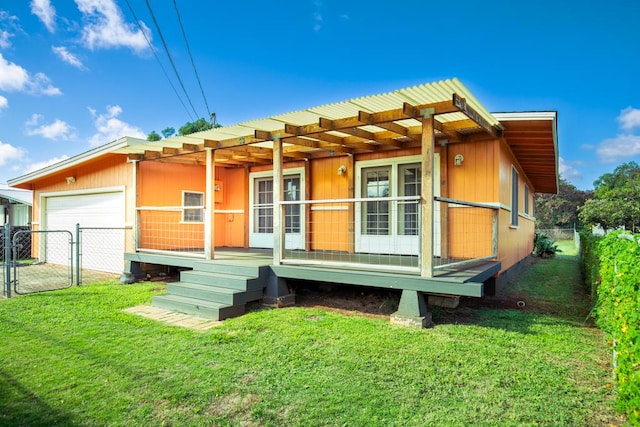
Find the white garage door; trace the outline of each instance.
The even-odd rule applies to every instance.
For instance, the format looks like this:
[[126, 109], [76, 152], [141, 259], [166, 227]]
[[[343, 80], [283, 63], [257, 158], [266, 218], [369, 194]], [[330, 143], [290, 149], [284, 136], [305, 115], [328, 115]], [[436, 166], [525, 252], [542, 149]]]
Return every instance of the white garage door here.
[[[87, 230], [82, 230], [81, 241], [81, 262], [82, 268], [100, 271], [119, 273], [123, 272], [124, 236], [124, 195], [122, 191], [115, 192], [47, 197], [45, 203], [46, 230], [66, 230], [71, 231], [75, 242], [76, 223]], [[47, 248], [47, 262], [62, 264], [68, 262], [55, 250]]]

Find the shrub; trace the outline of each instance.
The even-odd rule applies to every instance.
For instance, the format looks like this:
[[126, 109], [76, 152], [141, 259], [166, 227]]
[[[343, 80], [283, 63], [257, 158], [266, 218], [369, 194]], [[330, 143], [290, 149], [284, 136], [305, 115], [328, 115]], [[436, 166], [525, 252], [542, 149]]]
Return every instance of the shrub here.
[[[640, 234], [635, 236], [618, 231], [611, 233], [587, 247], [594, 253], [585, 258], [585, 263], [590, 262], [586, 269], [588, 281], [600, 276], [601, 282], [597, 288], [597, 298], [595, 314], [597, 323], [607, 334], [614, 348], [614, 372], [617, 378], [618, 400], [618, 408], [626, 412], [632, 425], [640, 425], [640, 241]], [[591, 260], [592, 256], [597, 256], [598, 262]], [[592, 269], [597, 269], [597, 273]]]
[[555, 242], [552, 238], [545, 234], [536, 231], [534, 238], [534, 242], [533, 255], [538, 256], [544, 258], [550, 257], [561, 251], [557, 246]]

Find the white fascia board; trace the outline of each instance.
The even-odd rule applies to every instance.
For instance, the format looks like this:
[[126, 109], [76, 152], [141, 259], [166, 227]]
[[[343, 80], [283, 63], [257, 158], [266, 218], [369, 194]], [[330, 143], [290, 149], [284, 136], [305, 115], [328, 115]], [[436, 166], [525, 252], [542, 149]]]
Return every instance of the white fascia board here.
[[533, 111], [531, 112], [498, 112], [490, 113], [499, 121], [521, 121], [550, 120], [557, 120], [557, 112], [553, 111]]
[[119, 152], [124, 153], [129, 152], [125, 149], [134, 147], [141, 144], [147, 143], [147, 141], [142, 139], [129, 137], [124, 137], [110, 143], [102, 145], [93, 149], [29, 173], [13, 179], [8, 180], [7, 185], [14, 186], [29, 182], [83, 163], [89, 160], [94, 159], [107, 154]]

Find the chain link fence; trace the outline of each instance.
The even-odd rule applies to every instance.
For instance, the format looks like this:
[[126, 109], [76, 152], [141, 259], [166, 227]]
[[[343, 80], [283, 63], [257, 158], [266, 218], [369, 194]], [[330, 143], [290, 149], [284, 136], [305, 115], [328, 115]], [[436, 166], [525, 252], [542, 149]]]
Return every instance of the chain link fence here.
[[32, 230], [28, 227], [12, 227], [5, 224], [0, 241], [0, 268], [3, 278], [3, 285], [0, 289], [0, 296], [10, 297], [14, 294], [25, 294], [62, 289], [81, 284], [116, 279], [122, 273], [124, 265], [123, 255], [127, 236], [127, 228], [83, 228], [77, 225], [74, 232], [66, 230]]

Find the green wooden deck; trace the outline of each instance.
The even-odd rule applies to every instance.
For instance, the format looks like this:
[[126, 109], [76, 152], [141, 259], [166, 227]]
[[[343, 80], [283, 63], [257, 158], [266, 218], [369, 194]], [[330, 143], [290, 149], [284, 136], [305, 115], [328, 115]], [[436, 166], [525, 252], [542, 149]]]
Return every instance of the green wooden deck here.
[[224, 249], [215, 251], [216, 260], [206, 260], [181, 256], [139, 252], [125, 254], [125, 260], [136, 262], [171, 266], [202, 270], [213, 270], [232, 274], [249, 275], [248, 268], [257, 268], [262, 271], [261, 276], [270, 269], [278, 278], [327, 282], [341, 284], [410, 290], [428, 293], [480, 297], [484, 295], [484, 282], [501, 270], [500, 261], [489, 261], [436, 271], [433, 278], [427, 278], [404, 271], [399, 272], [389, 271], [370, 271], [364, 263], [361, 268], [339, 268], [315, 265], [311, 266], [290, 264], [280, 265], [272, 265], [272, 252], [268, 250], [228, 250]]

